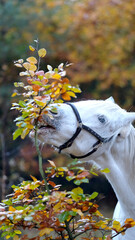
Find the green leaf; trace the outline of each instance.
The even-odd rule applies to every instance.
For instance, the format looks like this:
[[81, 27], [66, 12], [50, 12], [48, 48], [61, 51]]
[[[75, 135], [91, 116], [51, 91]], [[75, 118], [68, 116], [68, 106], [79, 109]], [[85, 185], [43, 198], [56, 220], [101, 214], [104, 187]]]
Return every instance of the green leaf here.
[[19, 103], [20, 106], [22, 107], [26, 107], [26, 103], [24, 101], [20, 100]]
[[66, 180], [70, 181], [74, 179], [76, 177], [74, 176], [68, 176], [67, 175]]
[[79, 185], [82, 183], [89, 183], [89, 179], [85, 178], [81, 179], [74, 180], [74, 184]]
[[43, 84], [39, 81], [33, 81], [32, 84], [37, 84], [35, 85], [43, 86]]
[[98, 192], [94, 192], [90, 195], [89, 200], [95, 199], [98, 195]]
[[63, 222], [67, 220], [70, 214], [69, 215], [69, 211], [65, 211], [58, 216], [60, 222]]
[[23, 128], [18, 128], [18, 130], [17, 128], [13, 134], [13, 140], [14, 140], [22, 134], [23, 130]]

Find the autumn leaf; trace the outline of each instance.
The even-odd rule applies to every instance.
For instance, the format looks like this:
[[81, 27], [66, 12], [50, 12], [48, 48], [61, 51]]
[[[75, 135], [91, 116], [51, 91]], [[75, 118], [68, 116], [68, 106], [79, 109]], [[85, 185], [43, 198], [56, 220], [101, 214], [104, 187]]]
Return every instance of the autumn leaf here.
[[114, 220], [113, 223], [113, 224], [112, 228], [117, 232], [121, 231], [121, 225], [119, 221]]
[[39, 57], [43, 58], [44, 56], [45, 58], [46, 52], [45, 48], [42, 48], [38, 50], [38, 53]]
[[78, 201], [82, 199], [81, 195], [83, 194], [83, 189], [79, 187], [72, 189], [71, 194], [72, 198], [76, 201]]
[[17, 92], [14, 92], [11, 96], [11, 97], [15, 97], [17, 94]]
[[54, 162], [50, 160], [48, 160], [48, 161], [53, 168], [56, 168], [56, 166]]
[[33, 46], [29, 45], [29, 47], [30, 51], [34, 52], [35, 50], [35, 48]]
[[34, 180], [32, 181], [37, 182], [37, 180], [34, 176], [30, 175], [30, 177]]
[[9, 211], [13, 212], [17, 211], [16, 210], [14, 207], [10, 206], [9, 207]]
[[37, 59], [34, 57], [30, 57], [26, 59], [29, 63], [33, 64], [37, 64]]
[[45, 234], [49, 234], [53, 231], [55, 230], [52, 228], [42, 228], [44, 229], [40, 230], [39, 235], [41, 237], [45, 235]]
[[70, 101], [71, 99], [71, 98], [67, 92], [66, 92], [62, 94], [62, 98], [67, 101]]
[[75, 93], [71, 91], [67, 91], [67, 94], [72, 97], [76, 98], [76, 97]]

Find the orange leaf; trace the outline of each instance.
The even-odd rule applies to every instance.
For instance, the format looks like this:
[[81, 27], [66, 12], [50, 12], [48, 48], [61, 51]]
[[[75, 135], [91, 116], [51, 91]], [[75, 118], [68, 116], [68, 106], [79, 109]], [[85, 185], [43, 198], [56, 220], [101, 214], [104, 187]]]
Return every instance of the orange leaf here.
[[85, 171], [83, 172], [78, 175], [77, 174], [77, 179], [81, 179], [87, 177], [89, 174], [89, 172]]
[[14, 207], [10, 206], [9, 207], [9, 211], [15, 212], [16, 210]]
[[33, 180], [35, 182], [38, 180], [33, 176], [31, 174], [30, 176]]
[[64, 78], [62, 81], [62, 83], [69, 84], [69, 79], [68, 78]]
[[56, 185], [54, 182], [50, 181], [47, 182], [53, 187], [57, 186]]
[[71, 97], [66, 93], [68, 92], [66, 92], [62, 94], [62, 98], [67, 101], [70, 101], [71, 99]]
[[37, 85], [32, 85], [33, 91], [38, 92], [41, 87]]

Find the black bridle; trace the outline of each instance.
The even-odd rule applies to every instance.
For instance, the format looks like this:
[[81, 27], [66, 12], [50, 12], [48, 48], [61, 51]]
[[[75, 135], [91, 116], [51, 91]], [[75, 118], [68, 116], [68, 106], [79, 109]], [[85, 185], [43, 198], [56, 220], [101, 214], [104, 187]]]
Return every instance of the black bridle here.
[[60, 154], [62, 150], [66, 148], [68, 148], [72, 145], [74, 141], [77, 137], [81, 131], [81, 130], [85, 129], [84, 130], [88, 132], [94, 136], [99, 140], [94, 144], [92, 146], [93, 149], [89, 152], [86, 154], [82, 156], [76, 156], [72, 154], [69, 155], [73, 158], [76, 158], [81, 159], [79, 158], [84, 158], [91, 155], [92, 154], [97, 151], [98, 147], [103, 143], [105, 143], [109, 142], [112, 138], [114, 136], [112, 136], [109, 138], [103, 138], [97, 133], [89, 127], [83, 124], [79, 113], [77, 109], [74, 104], [69, 103], [65, 103], [67, 104], [71, 107], [76, 117], [78, 124], [78, 126], [75, 132], [71, 138], [63, 144], [62, 145], [58, 147], [59, 151]]

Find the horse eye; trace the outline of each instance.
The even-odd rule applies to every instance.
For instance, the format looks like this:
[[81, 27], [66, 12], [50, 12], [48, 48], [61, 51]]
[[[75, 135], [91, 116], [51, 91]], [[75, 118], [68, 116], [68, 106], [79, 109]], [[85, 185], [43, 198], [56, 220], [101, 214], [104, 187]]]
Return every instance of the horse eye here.
[[103, 115], [99, 115], [101, 116], [98, 116], [98, 120], [102, 123], [106, 123], [104, 122], [106, 121], [104, 116]]

